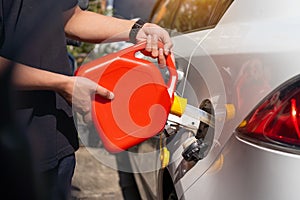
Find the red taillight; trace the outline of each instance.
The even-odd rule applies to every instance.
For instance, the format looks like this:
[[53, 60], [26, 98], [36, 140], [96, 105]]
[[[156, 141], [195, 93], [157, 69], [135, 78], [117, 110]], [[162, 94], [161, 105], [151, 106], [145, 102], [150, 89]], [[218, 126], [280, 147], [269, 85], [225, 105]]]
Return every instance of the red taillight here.
[[249, 139], [252, 141], [262, 142], [278, 146], [293, 147], [299, 148], [300, 146], [300, 81], [296, 81], [294, 80], [277, 89], [264, 100], [250, 114], [237, 129], [237, 134], [245, 139]]

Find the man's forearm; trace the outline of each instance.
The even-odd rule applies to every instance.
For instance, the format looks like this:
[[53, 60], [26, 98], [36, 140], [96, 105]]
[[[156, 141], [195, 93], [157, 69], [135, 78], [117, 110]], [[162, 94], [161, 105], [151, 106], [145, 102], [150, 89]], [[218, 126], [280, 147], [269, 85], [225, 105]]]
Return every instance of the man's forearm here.
[[65, 87], [69, 84], [70, 80], [68, 76], [63, 75], [42, 70], [34, 68], [18, 63], [12, 63], [13, 62], [2, 57], [0, 57], [0, 71], [4, 68], [9, 66], [9, 65], [13, 64], [14, 68], [12, 80], [12, 82], [16, 87], [17, 89], [28, 90], [51, 90], [59, 92], [63, 91]]
[[[77, 107], [81, 110], [88, 110], [90, 107], [90, 101], [87, 101], [89, 95], [93, 94], [97, 94], [105, 98], [110, 99], [114, 99], [114, 94], [105, 88], [90, 80], [84, 77], [80, 77], [68, 76], [34, 68], [18, 63], [13, 63], [11, 61], [4, 58], [0, 56], [0, 74], [5, 67], [9, 67], [13, 64], [14, 67], [13, 72], [12, 83], [20, 90], [49, 90], [57, 92], [71, 105], [75, 94], [75, 107]], [[81, 109], [85, 107], [87, 109]]]
[[135, 21], [129, 20], [125, 20], [107, 16], [88, 11], [82, 11], [79, 7], [75, 7], [77, 8], [65, 12], [66, 23], [65, 24], [65, 31], [68, 37], [79, 40], [87, 42], [95, 43], [99, 43], [105, 40], [109, 39], [109, 41], [121, 41], [121, 40], [125, 41], [129, 40], [129, 32]]

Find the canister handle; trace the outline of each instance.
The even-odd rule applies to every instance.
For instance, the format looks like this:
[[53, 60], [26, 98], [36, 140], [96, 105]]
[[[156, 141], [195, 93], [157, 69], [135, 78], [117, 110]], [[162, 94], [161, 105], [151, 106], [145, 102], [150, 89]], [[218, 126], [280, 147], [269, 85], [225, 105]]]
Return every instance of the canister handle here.
[[[172, 101], [173, 101], [175, 89], [176, 89], [176, 85], [178, 77], [177, 70], [176, 72], [176, 67], [172, 58], [172, 56], [170, 52], [166, 57], [166, 66], [169, 72], [170, 76], [167, 84], [168, 90], [169, 95]], [[151, 54], [152, 53], [145, 50], [146, 46], [146, 41], [144, 41], [128, 48], [122, 50], [122, 55], [119, 57], [135, 57], [135, 54], [140, 51], [141, 52], [146, 56], [153, 57]], [[161, 48], [163, 48], [163, 43], [159, 41], [158, 43], [158, 47]]]

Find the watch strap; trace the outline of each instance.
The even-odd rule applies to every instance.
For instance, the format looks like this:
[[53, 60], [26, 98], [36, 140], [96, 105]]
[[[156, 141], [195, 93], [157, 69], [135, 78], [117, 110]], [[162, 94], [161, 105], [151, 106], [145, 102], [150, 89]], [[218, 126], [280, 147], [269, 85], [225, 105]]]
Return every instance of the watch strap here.
[[134, 43], [135, 45], [137, 41], [136, 42], [136, 37], [139, 31], [143, 26], [146, 22], [140, 19], [136, 21], [132, 27], [130, 31], [129, 36], [130, 42]]

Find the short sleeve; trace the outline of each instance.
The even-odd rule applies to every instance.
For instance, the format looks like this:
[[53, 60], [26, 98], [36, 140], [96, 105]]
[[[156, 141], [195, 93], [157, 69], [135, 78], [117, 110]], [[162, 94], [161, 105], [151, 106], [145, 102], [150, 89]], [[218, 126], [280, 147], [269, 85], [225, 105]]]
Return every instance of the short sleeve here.
[[78, 4], [78, 0], [59, 0], [62, 1], [62, 7], [63, 11], [69, 10], [70, 9], [74, 7]]

